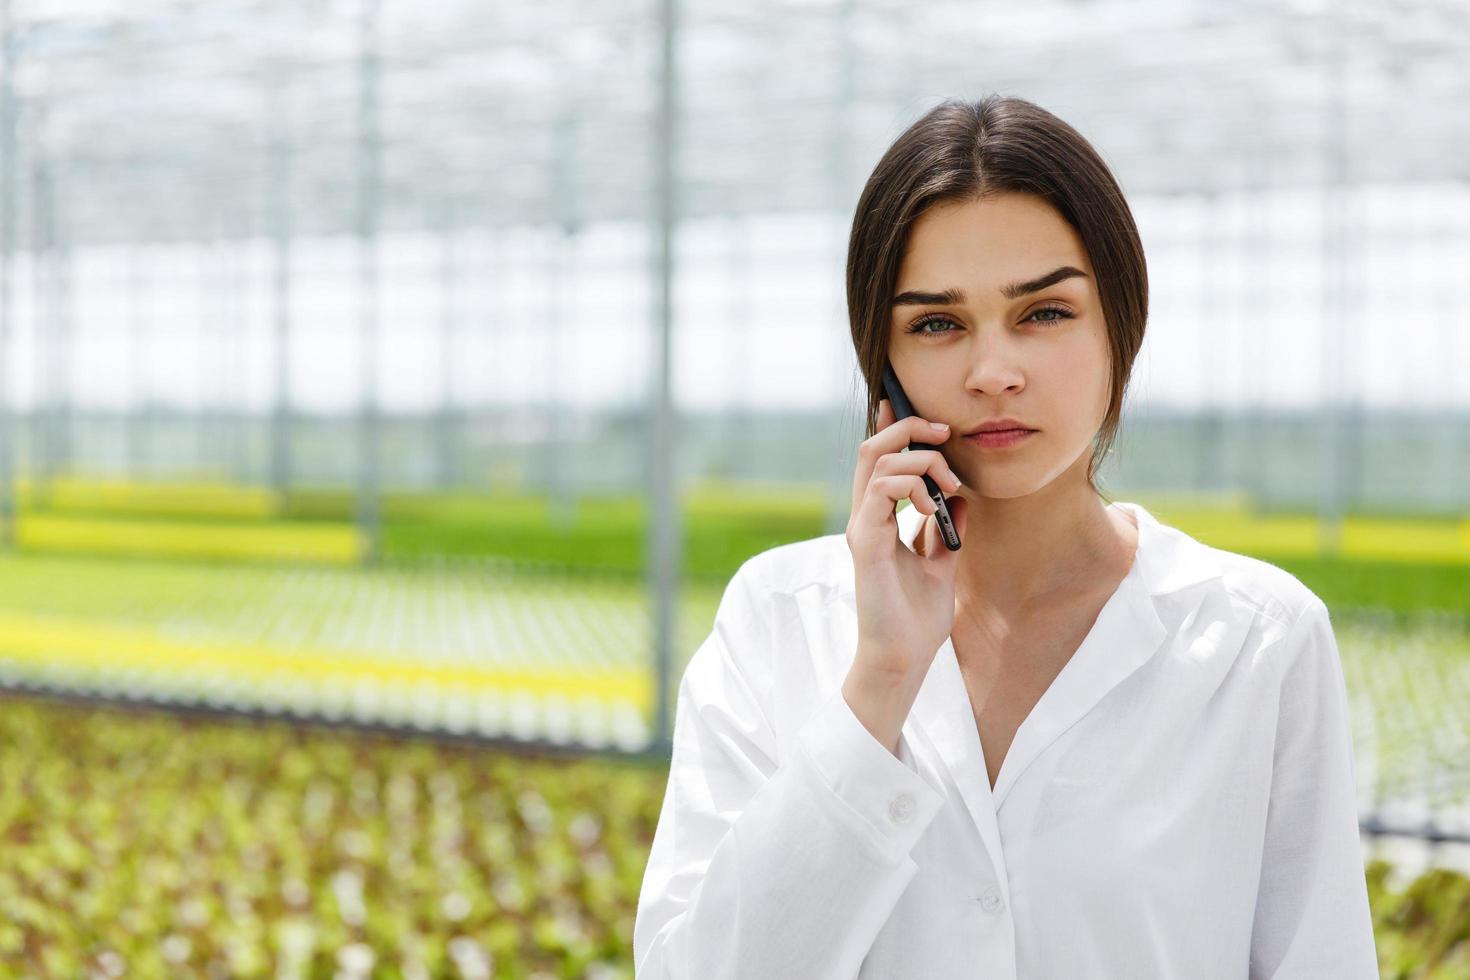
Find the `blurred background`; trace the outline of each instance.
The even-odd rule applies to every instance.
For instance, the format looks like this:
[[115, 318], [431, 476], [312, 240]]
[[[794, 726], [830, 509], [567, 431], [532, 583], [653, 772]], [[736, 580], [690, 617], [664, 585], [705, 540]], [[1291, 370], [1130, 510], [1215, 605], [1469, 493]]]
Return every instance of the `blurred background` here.
[[1103, 488], [1210, 544], [1280, 564], [1330, 605], [1351, 696], [1364, 854], [1385, 977], [1470, 977], [1470, 304], [1461, 288], [1470, 251], [1470, 10], [1456, 0], [1177, 0], [903, 4], [887, 0], [407, 3], [396, 0], [0, 0], [0, 905], [0, 969], [9, 977], [632, 977], [632, 917], [666, 779], [671, 697], [734, 569], [766, 547], [845, 529], [865, 395], [849, 341], [843, 275], [847, 235], [860, 186], [890, 140], [941, 99], [1000, 93], [1031, 99], [1081, 129], [1115, 169], [1141, 228], [1151, 273], [1152, 316]]

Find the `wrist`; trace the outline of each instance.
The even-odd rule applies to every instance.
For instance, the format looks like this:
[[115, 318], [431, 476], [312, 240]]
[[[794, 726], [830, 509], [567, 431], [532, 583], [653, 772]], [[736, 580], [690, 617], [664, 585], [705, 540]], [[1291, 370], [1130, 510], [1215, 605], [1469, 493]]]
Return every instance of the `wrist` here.
[[844, 681], [841, 693], [853, 713], [874, 738], [897, 757], [900, 732], [914, 700], [906, 685], [884, 676], [871, 676], [853, 670]]

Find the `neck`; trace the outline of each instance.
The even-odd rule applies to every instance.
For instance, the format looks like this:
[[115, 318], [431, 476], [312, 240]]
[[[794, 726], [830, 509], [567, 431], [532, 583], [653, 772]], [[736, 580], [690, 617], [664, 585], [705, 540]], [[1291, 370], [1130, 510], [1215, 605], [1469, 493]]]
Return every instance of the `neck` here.
[[1115, 586], [1130, 566], [1137, 543], [1136, 526], [1119, 508], [1111, 508], [1086, 484], [1079, 488], [1053, 486], [1034, 494], [1013, 498], [987, 498], [963, 489], [968, 498], [964, 556], [956, 573], [957, 602], [962, 608], [1019, 611], [1090, 591], [1095, 584]]

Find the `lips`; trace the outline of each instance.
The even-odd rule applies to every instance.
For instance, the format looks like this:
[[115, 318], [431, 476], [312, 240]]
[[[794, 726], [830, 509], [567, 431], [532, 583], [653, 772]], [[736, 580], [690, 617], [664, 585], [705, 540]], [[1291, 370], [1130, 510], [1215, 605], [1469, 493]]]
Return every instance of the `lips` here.
[[1028, 426], [1019, 419], [1007, 417], [997, 417], [983, 421], [980, 425], [964, 434], [968, 436], [976, 436], [984, 432], [1001, 432], [1014, 430], [1029, 431], [1037, 431], [1034, 427]]
[[1038, 430], [1014, 428], [1012, 429], [984, 431], [977, 432], [964, 437], [969, 441], [983, 448], [1003, 448], [1023, 442]]

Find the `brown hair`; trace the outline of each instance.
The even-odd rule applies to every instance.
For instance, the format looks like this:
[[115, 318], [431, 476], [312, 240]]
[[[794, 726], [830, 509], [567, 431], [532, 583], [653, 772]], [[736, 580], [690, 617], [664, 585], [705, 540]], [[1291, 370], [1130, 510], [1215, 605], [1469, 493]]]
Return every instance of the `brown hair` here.
[[1143, 340], [1148, 306], [1148, 283], [1145, 256], [1132, 214], [1116, 180], [1093, 146], [1071, 126], [1048, 111], [1024, 99], [991, 95], [974, 102], [948, 99], [935, 106], [897, 138], [880, 159], [859, 197], [849, 240], [846, 273], [848, 313], [857, 360], [868, 389], [865, 439], [875, 433], [890, 331], [891, 302], [911, 226], [927, 208], [940, 203], [972, 200], [1007, 192], [1033, 193], [1050, 203], [1078, 233], [1094, 270], [1111, 349], [1110, 403], [1095, 443], [1086, 478], [1097, 493], [1096, 472], [1114, 442], [1132, 365]]

